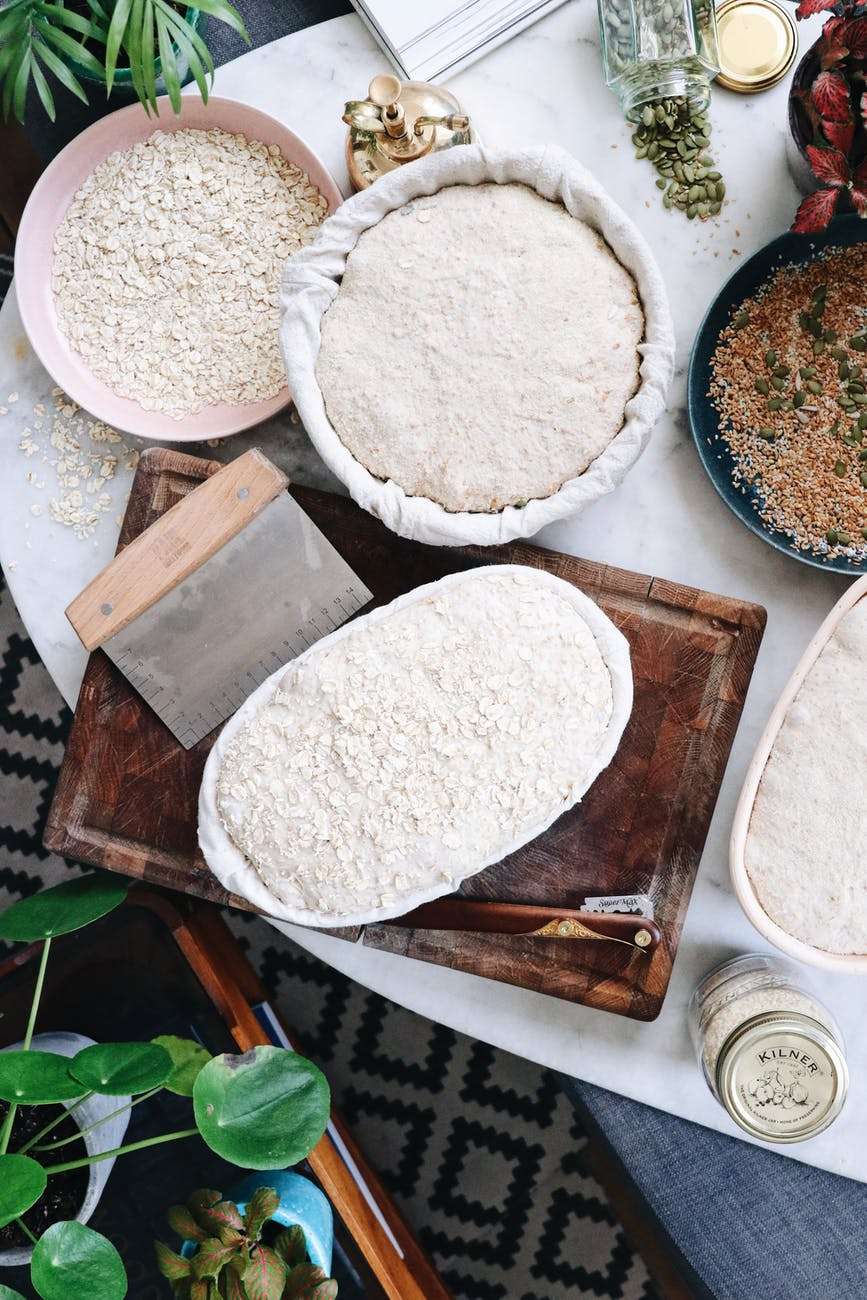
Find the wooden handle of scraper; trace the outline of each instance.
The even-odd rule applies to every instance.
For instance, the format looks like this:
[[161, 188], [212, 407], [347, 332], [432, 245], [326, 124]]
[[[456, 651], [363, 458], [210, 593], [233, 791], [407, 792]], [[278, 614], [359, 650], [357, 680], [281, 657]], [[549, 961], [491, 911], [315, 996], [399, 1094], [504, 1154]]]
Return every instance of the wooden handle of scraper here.
[[69, 605], [65, 613], [86, 649], [93, 650], [120, 631], [193, 572], [236, 535], [289, 484], [287, 477], [256, 448], [248, 451], [207, 479], [130, 542]]

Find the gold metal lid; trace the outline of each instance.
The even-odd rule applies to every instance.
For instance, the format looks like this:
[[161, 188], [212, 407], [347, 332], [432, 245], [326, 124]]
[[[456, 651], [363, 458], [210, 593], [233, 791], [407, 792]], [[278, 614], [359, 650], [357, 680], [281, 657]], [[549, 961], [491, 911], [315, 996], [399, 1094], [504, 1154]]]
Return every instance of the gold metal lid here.
[[782, 79], [792, 66], [798, 50], [797, 28], [791, 14], [773, 0], [725, 0], [716, 10], [720, 71], [716, 82], [730, 89], [742, 93], [756, 93], [774, 85]]
[[717, 1063], [716, 1080], [718, 1096], [734, 1120], [752, 1136], [770, 1142], [791, 1143], [811, 1138], [830, 1125], [842, 1109], [848, 1091], [848, 1068], [838, 1041], [823, 1025], [810, 1017], [793, 1011], [761, 1014], [750, 1019], [733, 1032], [721, 1050]]

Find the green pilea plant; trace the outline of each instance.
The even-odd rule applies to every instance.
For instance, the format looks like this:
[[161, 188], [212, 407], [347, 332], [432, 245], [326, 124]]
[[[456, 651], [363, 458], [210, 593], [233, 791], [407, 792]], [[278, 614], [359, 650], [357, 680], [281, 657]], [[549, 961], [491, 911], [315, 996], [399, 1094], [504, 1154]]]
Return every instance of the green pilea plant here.
[[[331, 1102], [326, 1079], [312, 1062], [289, 1050], [263, 1046], [241, 1055], [211, 1056], [196, 1042], [166, 1035], [147, 1043], [108, 1043], [89, 1046], [72, 1058], [31, 1049], [52, 939], [81, 928], [111, 912], [125, 900], [128, 886], [121, 880], [91, 875], [76, 878], [13, 905], [0, 916], [0, 939], [43, 944], [22, 1050], [0, 1052], [0, 1099], [9, 1105], [0, 1133], [0, 1229], [13, 1222], [33, 1243], [31, 1283], [42, 1300], [122, 1300], [128, 1291], [126, 1273], [118, 1251], [106, 1237], [75, 1220], [55, 1222], [37, 1239], [21, 1218], [44, 1195], [53, 1176], [150, 1146], [199, 1135], [218, 1156], [245, 1169], [263, 1170], [287, 1167], [305, 1158], [323, 1135]], [[76, 1153], [72, 1144], [69, 1160], [56, 1160], [58, 1148], [81, 1141], [88, 1129], [46, 1146], [45, 1139], [77, 1106], [95, 1094], [132, 1098], [114, 1114], [150, 1098], [162, 1088], [191, 1099], [193, 1124], [177, 1131], [150, 1137], [95, 1155]], [[65, 1104], [62, 1114], [48, 1121], [17, 1150], [10, 1150], [17, 1107]], [[194, 1287], [194, 1277], [186, 1290], [191, 1300], [208, 1300], [221, 1295], [270, 1300], [270, 1291], [223, 1291]], [[0, 1300], [22, 1300], [18, 1293], [0, 1284]], [[263, 1248], [247, 1246], [251, 1260]], [[318, 1300], [328, 1300], [329, 1293], [310, 1293]]]
[[321, 1269], [308, 1260], [304, 1234], [300, 1226], [279, 1229], [267, 1245], [262, 1237], [280, 1202], [276, 1190], [261, 1187], [252, 1196], [242, 1216], [234, 1202], [223, 1200], [219, 1192], [204, 1188], [192, 1194], [185, 1205], [172, 1206], [167, 1215], [169, 1225], [184, 1240], [197, 1243], [195, 1251], [186, 1259], [158, 1241], [155, 1245], [159, 1270], [170, 1281], [177, 1300], [335, 1300], [339, 1289], [335, 1280], [326, 1278]]

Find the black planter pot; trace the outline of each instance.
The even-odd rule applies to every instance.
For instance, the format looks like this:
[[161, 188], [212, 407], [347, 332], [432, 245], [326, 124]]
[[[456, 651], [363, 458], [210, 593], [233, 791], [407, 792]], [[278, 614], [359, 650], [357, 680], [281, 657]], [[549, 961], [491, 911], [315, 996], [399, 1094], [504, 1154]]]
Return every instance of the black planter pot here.
[[800, 61], [793, 76], [788, 101], [789, 135], [786, 142], [787, 161], [791, 175], [799, 191], [803, 194], [809, 194], [818, 188], [818, 184], [807, 159], [806, 146], [812, 142], [812, 130], [810, 122], [799, 98], [799, 93], [809, 89], [820, 71], [819, 40], [806, 53]]

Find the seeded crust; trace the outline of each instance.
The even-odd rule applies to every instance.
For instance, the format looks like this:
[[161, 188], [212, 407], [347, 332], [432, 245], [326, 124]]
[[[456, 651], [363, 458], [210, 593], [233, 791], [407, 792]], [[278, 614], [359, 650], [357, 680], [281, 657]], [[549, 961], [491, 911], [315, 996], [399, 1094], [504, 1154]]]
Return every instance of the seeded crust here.
[[816, 948], [835, 953], [867, 954], [867, 820], [864, 791], [867, 755], [867, 599], [863, 599], [846, 614], [811, 669], [791, 705], [776, 738], [757, 791], [745, 847], [745, 865], [757, 897], [766, 914], [787, 933]]
[[324, 317], [316, 374], [331, 425], [354, 457], [379, 479], [395, 481], [410, 496], [427, 497], [451, 511], [492, 512], [549, 496], [588, 468], [622, 428], [626, 403], [638, 388], [644, 318], [634, 281], [595, 230], [524, 185], [453, 186], [398, 208], [362, 234], [350, 255], [337, 298]]
[[279, 902], [296, 909], [343, 917], [367, 913], [464, 877], [473, 865], [493, 861], [576, 802], [597, 770], [614, 708], [612, 675], [589, 624], [545, 574], [480, 569], [356, 629], [287, 669], [270, 699], [232, 739], [217, 775], [216, 806], [223, 828]]

